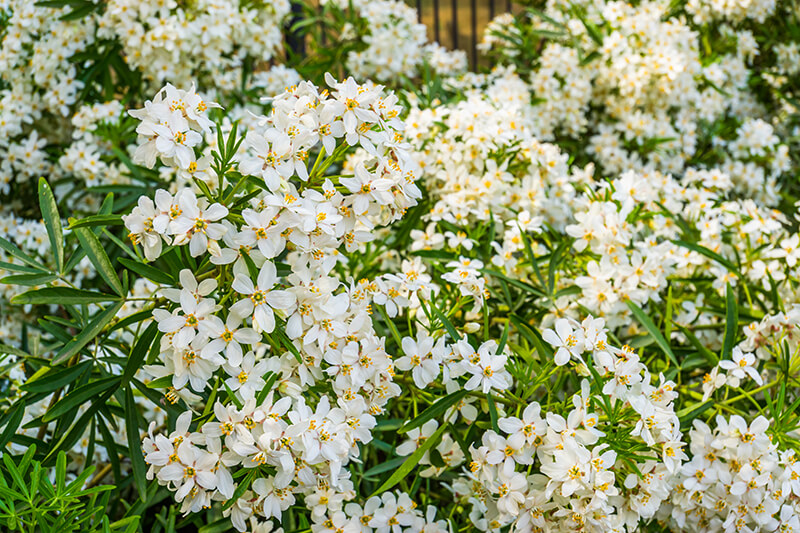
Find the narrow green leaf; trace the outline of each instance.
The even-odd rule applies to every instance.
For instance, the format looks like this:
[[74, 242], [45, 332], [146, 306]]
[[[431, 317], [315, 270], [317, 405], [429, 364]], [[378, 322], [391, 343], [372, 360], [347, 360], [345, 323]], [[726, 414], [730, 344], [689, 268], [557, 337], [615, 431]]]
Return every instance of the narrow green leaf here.
[[507, 321], [506, 323], [498, 345], [497, 352], [498, 354], [502, 354], [506, 344], [508, 340], [509, 329], [510, 321]]
[[0, 237], [0, 248], [1, 248], [14, 257], [34, 268], [40, 271], [47, 272], [47, 268], [14, 244], [2, 237]]
[[258, 473], [258, 470], [252, 470], [246, 474], [245, 479], [238, 484], [231, 498], [226, 501], [223, 505], [223, 510], [230, 508], [244, 493], [248, 489]]
[[410, 430], [421, 426], [429, 420], [438, 417], [446, 412], [448, 408], [456, 404], [468, 394], [468, 391], [462, 389], [440, 398], [418, 415], [418, 416], [411, 420], [398, 430], [398, 433], [402, 434], [406, 433]]
[[112, 387], [116, 387], [119, 383], [119, 377], [112, 376], [94, 381], [81, 386], [71, 391], [57, 402], [52, 408], [43, 415], [42, 422], [48, 422], [56, 419], [65, 413], [108, 390]]
[[11, 298], [11, 303], [23, 305], [26, 304], [45, 304], [74, 305], [116, 301], [120, 300], [119, 296], [103, 293], [65, 287], [48, 287], [45, 288], [30, 290]]
[[673, 240], [672, 242], [677, 245], [699, 253], [719, 263], [727, 268], [731, 272], [740, 275], [737, 266], [719, 254], [703, 246], [679, 240]]
[[461, 337], [447, 317], [436, 307], [431, 303], [431, 308], [433, 312], [441, 322], [444, 327], [450, 336], [455, 342], [461, 339]]
[[172, 386], [172, 376], [165, 376], [154, 379], [149, 382], [145, 385], [149, 388], [156, 389], [168, 388]]
[[437, 443], [447, 426], [443, 423], [432, 435], [423, 442], [421, 446], [408, 457], [403, 463], [372, 495], [380, 494], [395, 486], [400, 480], [406, 478], [418, 464], [425, 453]]
[[0, 278], [0, 283], [8, 285], [33, 286], [45, 285], [57, 279], [56, 275], [44, 273], [38, 273], [34, 274], [23, 274], [7, 276], [1, 279]]
[[726, 283], [726, 318], [725, 333], [722, 354], [722, 359], [730, 359], [738, 330], [738, 307], [734, 291], [730, 283]]
[[123, 257], [120, 257], [118, 260], [121, 264], [131, 271], [158, 284], [167, 285], [174, 285], [175, 281], [169, 273], [149, 265]]
[[104, 214], [99, 215], [94, 215], [80, 219], [70, 218], [68, 228], [70, 230], [81, 227], [105, 226], [114, 225], [125, 225], [120, 214], [112, 214], [108, 215]]
[[39, 204], [55, 259], [57, 271], [63, 273], [64, 259], [63, 229], [56, 202], [51, 188], [46, 179], [42, 176], [39, 181], [38, 188]]
[[487, 396], [490, 418], [493, 430], [497, 433], [501, 432], [498, 425], [498, 415], [496, 405], [492, 396], [490, 392]]
[[94, 318], [79, 334], [71, 339], [58, 353], [53, 360], [53, 365], [59, 364], [67, 360], [77, 353], [97, 336], [113, 319], [124, 303], [121, 301], [96, 315]]
[[35, 268], [25, 265], [0, 261], [0, 270], [5, 270], [11, 272], [15, 272], [25, 274], [40, 274], [44, 272], [42, 269]]
[[665, 339], [661, 332], [655, 325], [648, 315], [635, 303], [627, 299], [626, 304], [636, 318], [654, 339], [656, 343], [678, 369], [680, 365], [677, 360], [668, 343]]
[[136, 407], [133, 395], [132, 388], [126, 386], [125, 403], [125, 415], [127, 439], [133, 471], [135, 484], [138, 492], [141, 499], [145, 500], [147, 491], [146, 468], [144, 460], [138, 422], [136, 414]]
[[46, 393], [54, 391], [75, 381], [85, 371], [93, 365], [92, 361], [87, 360], [70, 367], [65, 368], [59, 367], [53, 367], [46, 373], [39, 378], [26, 381], [21, 388], [24, 390], [35, 393]]
[[97, 271], [106, 282], [119, 296], [124, 296], [124, 292], [118, 276], [112, 265], [110, 260], [98, 238], [94, 233], [86, 228], [76, 228], [74, 232], [87, 256], [95, 267]]
[[150, 324], [140, 336], [133, 347], [129, 358], [122, 376], [122, 384], [125, 385], [140, 367], [152, 344], [158, 333], [158, 324], [152, 321]]
[[707, 361], [710, 365], [715, 366], [718, 364], [719, 360], [717, 354], [705, 347], [696, 336], [696, 335], [685, 327], [679, 324], [675, 324], [678, 328], [687, 338], [690, 342]]
[[241, 400], [237, 398], [235, 394], [226, 383], [222, 382], [226, 391], [228, 397], [235, 406], [239, 409], [243, 409], [243, 404]]
[[25, 406], [22, 401], [18, 401], [13, 408], [13, 412], [6, 425], [5, 428], [0, 436], [0, 449], [5, 449], [6, 444], [8, 443], [17, 431], [24, 416]]
[[405, 461], [406, 457], [398, 457], [387, 461], [383, 462], [371, 468], [362, 474], [364, 478], [371, 477], [392, 470], [397, 467], [398, 467]]

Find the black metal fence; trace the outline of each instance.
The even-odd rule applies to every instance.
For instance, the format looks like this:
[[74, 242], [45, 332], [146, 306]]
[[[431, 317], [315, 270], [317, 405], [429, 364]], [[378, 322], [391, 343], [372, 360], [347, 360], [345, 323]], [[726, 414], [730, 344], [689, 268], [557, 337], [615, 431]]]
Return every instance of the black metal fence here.
[[480, 41], [486, 24], [499, 14], [505, 12], [511, 12], [513, 8], [513, 0], [415, 0], [415, 6], [418, 12], [419, 20], [428, 26], [430, 38], [451, 49], [461, 49], [467, 52], [471, 66], [475, 68], [478, 58], [477, 46]]
[[[497, 15], [504, 12], [512, 12], [516, 3], [511, 0], [404, 0], [417, 9], [419, 21], [427, 26], [429, 38], [450, 49], [461, 49], [467, 53], [470, 65], [474, 68], [479, 60], [477, 46], [481, 39], [485, 26]], [[289, 48], [301, 54], [305, 52], [305, 41], [297, 35], [290, 33], [286, 37], [286, 43]], [[292, 2], [293, 19], [291, 25], [301, 20], [302, 10], [300, 3]]]

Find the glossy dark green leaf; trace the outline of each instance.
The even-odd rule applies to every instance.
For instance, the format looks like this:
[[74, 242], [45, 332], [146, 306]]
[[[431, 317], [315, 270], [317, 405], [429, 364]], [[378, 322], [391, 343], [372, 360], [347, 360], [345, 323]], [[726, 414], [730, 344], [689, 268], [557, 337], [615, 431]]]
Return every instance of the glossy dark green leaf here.
[[110, 260], [98, 238], [93, 232], [86, 228], [77, 228], [73, 231], [77, 237], [84, 251], [94, 266], [98, 273], [115, 292], [121, 296], [124, 295], [123, 287], [115, 270]]
[[64, 258], [63, 229], [56, 202], [51, 188], [46, 179], [43, 177], [39, 179], [38, 188], [39, 204], [50, 242], [52, 251], [54, 255], [56, 266], [58, 272], [63, 272]]
[[73, 382], [84, 372], [92, 366], [92, 361], [87, 360], [70, 367], [65, 368], [59, 367], [53, 367], [46, 373], [40, 377], [34, 380], [28, 380], [22, 387], [22, 389], [31, 392], [52, 392]]
[[648, 315], [634, 302], [627, 299], [626, 304], [636, 318], [640, 323], [654, 339], [656, 343], [678, 369], [680, 365], [677, 360], [668, 343], [660, 331], [655, 325]]
[[45, 423], [56, 419], [70, 410], [79, 406], [113, 387], [118, 386], [120, 377], [115, 376], [103, 378], [83, 385], [71, 391], [48, 410], [42, 418]]
[[398, 433], [402, 434], [406, 433], [410, 430], [421, 426], [429, 420], [436, 418], [444, 414], [451, 406], [455, 405], [463, 399], [469, 392], [462, 389], [440, 398], [417, 416], [398, 430]]
[[153, 321], [141, 334], [133, 347], [124, 371], [122, 377], [122, 381], [123, 385], [127, 383], [140, 367], [146, 356], [149, 350], [151, 345], [159, 332], [157, 323]]
[[34, 274], [23, 274], [7, 276], [1, 279], [0, 278], [0, 283], [8, 285], [33, 286], [45, 285], [57, 279], [56, 275], [44, 273], [38, 273]]
[[48, 269], [31, 256], [23, 251], [13, 243], [0, 236], [0, 247], [12, 256], [27, 264], [32, 267], [36, 268], [38, 271], [47, 272]]
[[410, 455], [402, 464], [372, 495], [378, 495], [392, 488], [402, 479], [406, 478], [413, 470], [428, 450], [437, 444], [447, 425], [443, 424], [432, 435], [423, 442], [421, 446]]
[[50, 287], [26, 291], [11, 298], [11, 303], [18, 304], [42, 304], [75, 305], [119, 301], [121, 297], [103, 293], [65, 287]]
[[146, 479], [146, 467], [141, 446], [141, 437], [139, 431], [139, 425], [136, 412], [136, 406], [131, 388], [127, 387], [125, 393], [125, 413], [127, 440], [134, 477], [135, 484], [140, 497], [146, 499], [147, 480]]
[[158, 284], [167, 285], [171, 285], [175, 284], [175, 281], [169, 273], [149, 265], [126, 258], [122, 257], [118, 259], [121, 264], [131, 271]]
[[735, 293], [730, 283], [726, 283], [726, 316], [725, 331], [722, 354], [722, 359], [730, 359], [735, 342], [738, 330], [738, 306]]
[[122, 215], [116, 214], [105, 215], [107, 214], [102, 214], [100, 215], [94, 215], [80, 219], [69, 219], [69, 224], [68, 228], [70, 230], [81, 227], [103, 226], [116, 225], [123, 225]]
[[61, 349], [53, 359], [53, 364], [57, 365], [67, 360], [77, 353], [97, 336], [114, 318], [124, 303], [125, 302], [119, 302], [96, 315], [88, 325], [84, 328]]

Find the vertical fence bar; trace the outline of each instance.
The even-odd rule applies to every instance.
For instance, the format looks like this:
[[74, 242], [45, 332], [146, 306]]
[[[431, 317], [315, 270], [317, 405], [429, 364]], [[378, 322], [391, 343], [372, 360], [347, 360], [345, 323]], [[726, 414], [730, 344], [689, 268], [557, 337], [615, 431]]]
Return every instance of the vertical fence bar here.
[[422, 23], [422, 0], [417, 0], [416, 2], [416, 6], [418, 17], [418, 21]]
[[287, 46], [294, 54], [305, 55], [305, 39], [299, 35], [299, 32], [293, 30], [292, 27], [297, 23], [303, 19], [303, 10], [301, 4], [293, 1], [291, 4], [291, 15], [288, 22], [288, 30], [286, 40]]
[[434, 29], [435, 41], [438, 42], [440, 41], [440, 25], [439, 0], [433, 0], [434, 20]]
[[452, 29], [452, 47], [454, 50], [458, 49], [459, 34], [458, 33], [458, 0], [452, 0], [451, 3]]
[[489, 0], [489, 19], [491, 20], [494, 18], [495, 14], [495, 0]]
[[477, 0], [471, 0], [471, 19], [470, 23], [471, 39], [471, 61], [472, 69], [474, 70], [476, 66], [477, 62]]

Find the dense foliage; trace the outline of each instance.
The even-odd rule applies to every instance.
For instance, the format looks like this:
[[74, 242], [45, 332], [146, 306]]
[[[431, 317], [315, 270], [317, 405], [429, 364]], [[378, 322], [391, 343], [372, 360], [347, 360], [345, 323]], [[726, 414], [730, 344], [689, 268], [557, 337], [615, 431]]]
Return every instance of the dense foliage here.
[[800, 531], [800, 236], [797, 232], [800, 13], [791, 2], [536, 1], [493, 19], [485, 31], [478, 72], [467, 72], [466, 54], [430, 43], [414, 9], [396, 0], [329, 0], [318, 5], [265, 1], [13, 0], [0, 4], [0, 477], [0, 525], [8, 531], [203, 531], [381, 533], [483, 531]]

